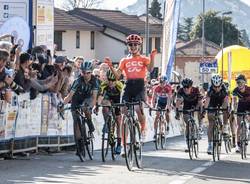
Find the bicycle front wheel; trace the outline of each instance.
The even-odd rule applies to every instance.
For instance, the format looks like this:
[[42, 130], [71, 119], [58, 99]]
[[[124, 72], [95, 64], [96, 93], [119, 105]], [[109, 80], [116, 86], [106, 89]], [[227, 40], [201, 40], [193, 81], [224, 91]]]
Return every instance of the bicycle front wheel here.
[[141, 135], [140, 126], [138, 121], [136, 121], [134, 125], [134, 151], [136, 164], [138, 168], [142, 168], [142, 148]]
[[245, 122], [241, 124], [241, 133], [240, 137], [241, 151], [241, 158], [244, 159], [246, 158], [247, 146], [248, 143], [246, 142], [248, 141], [247, 138], [247, 128]]
[[192, 140], [193, 138], [194, 153], [196, 158], [198, 158], [199, 152], [199, 143], [198, 138], [199, 140], [199, 134], [197, 126], [194, 121], [193, 124], [193, 135]]
[[213, 128], [213, 159], [214, 163], [217, 159], [218, 144], [219, 137], [218, 133], [219, 134], [217, 125], [214, 125]]
[[156, 150], [158, 150], [160, 146], [161, 137], [160, 134], [160, 119], [158, 118], [155, 131], [155, 138], [154, 143], [155, 141], [155, 146]]
[[188, 121], [188, 124], [187, 137], [188, 150], [190, 159], [192, 160], [193, 158], [194, 150], [194, 146], [193, 148], [194, 144], [193, 146], [192, 134], [193, 130], [192, 123], [191, 121]]
[[125, 159], [128, 170], [131, 171], [133, 166], [133, 129], [131, 120], [127, 118], [126, 117], [123, 125], [124, 141], [124, 145]]
[[106, 160], [106, 158], [108, 154], [109, 147], [110, 133], [109, 124], [107, 120], [104, 124], [102, 138], [102, 161], [105, 162]]
[[161, 128], [161, 148], [165, 150], [167, 146], [166, 147], [167, 143], [167, 122], [162, 119], [161, 122], [160, 126]]

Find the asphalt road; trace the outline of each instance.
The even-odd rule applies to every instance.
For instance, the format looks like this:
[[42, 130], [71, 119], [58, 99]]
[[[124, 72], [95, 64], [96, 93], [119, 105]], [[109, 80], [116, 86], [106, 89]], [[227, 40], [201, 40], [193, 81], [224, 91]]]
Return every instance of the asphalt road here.
[[167, 150], [161, 151], [155, 151], [153, 142], [144, 145], [143, 169], [139, 169], [135, 168], [133, 172], [129, 172], [126, 167], [124, 158], [120, 157], [115, 161], [108, 161], [104, 163], [101, 160], [101, 152], [96, 150], [94, 160], [81, 163], [78, 158], [74, 154], [74, 152], [65, 152], [50, 154], [40, 153], [36, 155], [32, 155], [28, 158], [18, 158], [14, 160], [6, 160], [0, 161], [0, 184], [16, 183], [20, 184], [33, 183], [38, 183], [73, 184], [114, 184], [159, 184], [163, 183], [178, 184], [186, 183], [191, 184], [196, 184], [200, 183], [204, 184], [209, 183], [217, 184], [222, 183], [230, 183], [234, 184], [245, 183], [250, 183], [250, 155], [248, 155], [249, 159], [242, 161], [240, 155], [235, 153], [226, 154], [223, 147], [221, 161], [213, 162], [211, 155], [207, 155], [206, 150], [207, 142], [204, 138], [200, 143], [200, 151], [199, 158], [195, 160], [190, 160], [188, 154], [184, 152], [185, 145], [183, 136], [169, 139]]

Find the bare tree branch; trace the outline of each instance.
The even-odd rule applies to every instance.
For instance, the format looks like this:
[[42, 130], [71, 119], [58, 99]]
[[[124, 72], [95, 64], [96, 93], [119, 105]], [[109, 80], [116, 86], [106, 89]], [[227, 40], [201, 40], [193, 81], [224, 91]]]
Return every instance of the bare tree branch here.
[[67, 10], [71, 10], [75, 8], [91, 8], [99, 6], [100, 4], [103, 0], [66, 0], [64, 4], [63, 3], [63, 8]]

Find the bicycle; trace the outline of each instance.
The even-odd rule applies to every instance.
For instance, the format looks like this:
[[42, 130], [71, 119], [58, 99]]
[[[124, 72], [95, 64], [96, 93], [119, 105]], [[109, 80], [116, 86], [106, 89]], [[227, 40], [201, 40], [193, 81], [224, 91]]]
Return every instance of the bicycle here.
[[140, 106], [141, 102], [127, 102], [119, 105], [119, 106], [123, 106], [127, 107], [127, 113], [124, 114], [123, 131], [124, 141], [124, 145], [125, 159], [128, 170], [131, 171], [132, 169], [134, 160], [133, 155], [134, 153], [136, 164], [138, 168], [142, 168], [142, 150], [141, 133], [140, 126], [139, 122], [135, 116], [134, 110], [134, 106], [139, 104]]
[[220, 160], [221, 149], [222, 139], [222, 122], [220, 118], [220, 114], [223, 114], [219, 111], [228, 111], [228, 109], [209, 107], [204, 109], [210, 112], [215, 112], [215, 121], [213, 125], [212, 131], [213, 149], [213, 161], [215, 162], [217, 157], [217, 160]]
[[240, 124], [240, 143], [241, 147], [240, 149], [241, 157], [242, 159], [246, 159], [247, 148], [248, 144], [248, 137], [249, 139], [248, 132], [249, 130], [248, 129], [249, 127], [247, 125], [246, 116], [250, 115], [250, 112], [244, 112], [240, 113], [233, 113], [237, 115], [243, 116]]
[[155, 147], [157, 151], [160, 147], [160, 145], [162, 149], [166, 149], [167, 133], [167, 123], [165, 117], [165, 112], [168, 110], [164, 109], [158, 109], [150, 108], [149, 111], [150, 117], [151, 115], [151, 111], [161, 112], [160, 113], [160, 114], [156, 124], [155, 133]]
[[[88, 121], [83, 110], [83, 108], [87, 108], [89, 107], [85, 104], [74, 109], [79, 116], [80, 114], [81, 120], [81, 121], [76, 124], [74, 124], [74, 135], [76, 146], [77, 151], [77, 155], [80, 159], [81, 162], [84, 162], [86, 159], [86, 151], [88, 155], [90, 160], [93, 160], [94, 152], [93, 154], [94, 146], [93, 142], [94, 138], [93, 134], [89, 132], [88, 127], [89, 126], [86, 126], [87, 121]], [[71, 107], [67, 107], [60, 111], [59, 110], [59, 115], [60, 115], [63, 120], [64, 118], [63, 112], [67, 110], [71, 109]], [[76, 127], [77, 125], [80, 131], [81, 137], [77, 142], [76, 133]]]
[[199, 134], [197, 124], [195, 123], [194, 114], [195, 111], [201, 111], [197, 109], [190, 109], [188, 110], [178, 110], [178, 112], [187, 113], [189, 116], [189, 118], [187, 122], [187, 127], [188, 127], [186, 131], [187, 131], [186, 139], [188, 147], [188, 151], [190, 159], [192, 160], [194, 157], [195, 155], [195, 158], [198, 158], [199, 150]]
[[115, 110], [115, 107], [117, 107], [120, 105], [112, 104], [111, 106], [109, 105], [103, 105], [100, 107], [106, 108], [104, 107], [109, 108], [109, 112], [105, 122], [104, 122], [102, 138], [102, 161], [105, 162], [106, 160], [107, 154], [108, 156], [109, 146], [110, 146], [112, 160], [115, 160], [116, 158], [116, 154], [115, 150], [117, 142], [117, 137], [115, 137], [115, 129], [117, 125]]

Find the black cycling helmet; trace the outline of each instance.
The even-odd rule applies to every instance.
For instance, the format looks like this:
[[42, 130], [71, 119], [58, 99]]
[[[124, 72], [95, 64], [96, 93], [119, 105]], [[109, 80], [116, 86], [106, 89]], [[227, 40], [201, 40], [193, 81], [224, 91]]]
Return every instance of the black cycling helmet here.
[[188, 78], [184, 78], [182, 81], [182, 86], [185, 87], [190, 87], [194, 84], [193, 83], [192, 79]]
[[108, 80], [116, 80], [116, 78], [112, 71], [110, 70], [108, 70], [106, 74]]
[[237, 74], [235, 81], [236, 79], [236, 82], [240, 80], [242, 80], [246, 82], [247, 82], [247, 80], [245, 76], [246, 75], [240, 74], [238, 76]]

